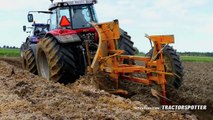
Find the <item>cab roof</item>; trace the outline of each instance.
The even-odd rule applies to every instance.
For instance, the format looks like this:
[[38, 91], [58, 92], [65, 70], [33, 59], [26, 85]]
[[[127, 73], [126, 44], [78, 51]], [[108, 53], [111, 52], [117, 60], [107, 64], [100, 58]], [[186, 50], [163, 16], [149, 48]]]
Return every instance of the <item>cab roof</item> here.
[[42, 26], [49, 26], [49, 24], [39, 23], [34, 23], [36, 24], [32, 24], [32, 26], [39, 26], [37, 27]]
[[71, 1], [57, 2], [52, 4], [49, 6], [49, 10], [51, 10], [58, 7], [66, 6], [79, 5], [92, 4], [96, 4], [97, 2], [97, 0], [73, 0]]

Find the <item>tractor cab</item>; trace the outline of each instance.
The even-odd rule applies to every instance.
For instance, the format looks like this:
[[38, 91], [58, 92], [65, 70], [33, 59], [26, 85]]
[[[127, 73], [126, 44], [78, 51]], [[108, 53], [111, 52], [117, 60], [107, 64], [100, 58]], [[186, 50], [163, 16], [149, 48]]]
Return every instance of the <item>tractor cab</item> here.
[[93, 5], [98, 1], [92, 0], [74, 0], [76, 1], [71, 1], [52, 3], [49, 8], [49, 9], [52, 13], [50, 16], [50, 30], [51, 34], [58, 33], [59, 31], [60, 35], [67, 34], [71, 34], [77, 39], [78, 36], [81, 40], [82, 41], [86, 39], [85, 37], [91, 36], [89, 37], [94, 40], [95, 40], [95, 35], [98, 40], [96, 30], [92, 27], [91, 22], [97, 22], [97, 20], [94, 8]]
[[49, 24], [39, 23], [33, 23], [31, 27], [29, 27], [23, 26], [23, 31], [30, 34], [29, 35], [28, 38], [27, 36], [26, 42], [34, 43], [36, 44], [39, 40], [40, 39], [44, 37], [47, 32], [48, 34], [49, 28]]
[[50, 5], [49, 10], [52, 12], [51, 17], [51, 21], [50, 19], [51, 25], [50, 27], [52, 30], [63, 27], [71, 28], [73, 30], [80, 29], [91, 28], [92, 27], [90, 23], [91, 22], [97, 22], [97, 20], [93, 5], [97, 2], [93, 0], [81, 0], [79, 1], [72, 1], [62, 2], [52, 3], [54, 4]]
[[[46, 33], [48, 33], [50, 26], [47, 20], [47, 23], [43, 22], [39, 23], [35, 21], [37, 20], [34, 20], [33, 14], [39, 15], [37, 14], [42, 14], [42, 15], [46, 14], [48, 15], [53, 13], [49, 11], [29, 11], [27, 16], [29, 24], [30, 23], [32, 23], [32, 27], [29, 27], [23, 26], [23, 31], [26, 32], [26, 29], [29, 28], [30, 28], [30, 31], [27, 31], [27, 33], [31, 33], [30, 34], [26, 40], [26, 42], [35, 43], [36, 45], [38, 41], [46, 35]], [[42, 18], [45, 18], [43, 15]], [[39, 18], [41, 18], [40, 16]]]
[[33, 28], [30, 34], [31, 37], [35, 37], [37, 39], [43, 38], [45, 34], [49, 31], [49, 24], [38, 23], [34, 23], [33, 25], [32, 23], [32, 28]]

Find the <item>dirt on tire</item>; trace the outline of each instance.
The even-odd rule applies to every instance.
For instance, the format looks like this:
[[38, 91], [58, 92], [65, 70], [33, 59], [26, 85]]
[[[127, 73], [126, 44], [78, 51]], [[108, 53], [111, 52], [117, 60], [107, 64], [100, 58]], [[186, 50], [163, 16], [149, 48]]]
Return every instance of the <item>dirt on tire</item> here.
[[[115, 119], [115, 120], [119, 119], [123, 120], [134, 119], [136, 120], [141, 119], [151, 119], [149, 120], [158, 119], [189, 119], [187, 120], [195, 119], [212, 119], [211, 113], [209, 112], [212, 108], [212, 93], [213, 63], [184, 63], [185, 73], [184, 81], [178, 92], [177, 103], [180, 104], [207, 105], [207, 111], [172, 111], [139, 109], [149, 106], [158, 106], [156, 99], [151, 96], [149, 89], [147, 86], [140, 85], [140, 88], [134, 88], [135, 92], [130, 98], [126, 98], [111, 94], [105, 91], [100, 89], [100, 75], [87, 75], [82, 77], [74, 83], [66, 86], [62, 84], [52, 82], [21, 69], [18, 63], [18, 60], [14, 58], [0, 58], [0, 119]], [[132, 87], [139, 86], [137, 85], [132, 85]], [[11, 62], [16, 60], [17, 62]]]
[[35, 56], [32, 49], [27, 49], [29, 50], [24, 51], [23, 58], [24, 58], [24, 62], [22, 63], [25, 63], [24, 68], [30, 72], [36, 75], [38, 75], [38, 73], [36, 63]]

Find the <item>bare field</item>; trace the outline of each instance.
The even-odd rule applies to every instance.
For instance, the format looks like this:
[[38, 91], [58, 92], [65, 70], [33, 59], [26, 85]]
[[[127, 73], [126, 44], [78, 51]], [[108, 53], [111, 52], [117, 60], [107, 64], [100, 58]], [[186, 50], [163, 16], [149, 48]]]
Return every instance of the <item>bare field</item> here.
[[[97, 75], [88, 75], [81, 78], [73, 84], [64, 86], [64, 85], [57, 83], [53, 83], [37, 76], [33, 75], [28, 72], [21, 69], [21, 61], [17, 58], [0, 58], [0, 119], [116, 119], [114, 120], [120, 119], [124, 120], [133, 119], [163, 119], [161, 120], [168, 119], [212, 119], [211, 112], [213, 100], [213, 89], [212, 91], [213, 83], [213, 63], [196, 63], [188, 62], [184, 63], [185, 71], [185, 76], [183, 84], [177, 93], [174, 103], [181, 104], [198, 105], [203, 104], [208, 105], [207, 111], [175, 111], [153, 110], [149, 110], [135, 109], [138, 107], [144, 107], [144, 105], [155, 106], [159, 105], [156, 99], [150, 95], [149, 87], [142, 87], [142, 85], [130, 85], [128, 89], [134, 89], [130, 87], [136, 87], [138, 88], [133, 90], [133, 94], [127, 98], [122, 97], [110, 94], [100, 89], [100, 83], [98, 82], [101, 77], [97, 77]], [[123, 83], [124, 86], [127, 83]]]

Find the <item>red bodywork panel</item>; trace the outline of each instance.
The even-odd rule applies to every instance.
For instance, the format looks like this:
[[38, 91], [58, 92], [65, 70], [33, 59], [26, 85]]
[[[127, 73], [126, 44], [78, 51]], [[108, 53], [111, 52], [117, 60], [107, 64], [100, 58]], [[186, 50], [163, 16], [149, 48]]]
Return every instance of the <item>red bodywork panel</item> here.
[[83, 33], [94, 32], [95, 34], [95, 41], [93, 42], [98, 42], [98, 34], [95, 28], [90, 28], [78, 29], [74, 30], [68, 29], [64, 29], [58, 28], [60, 29], [53, 30], [48, 32], [48, 33], [53, 35], [54, 36], [63, 36], [76, 34]]

